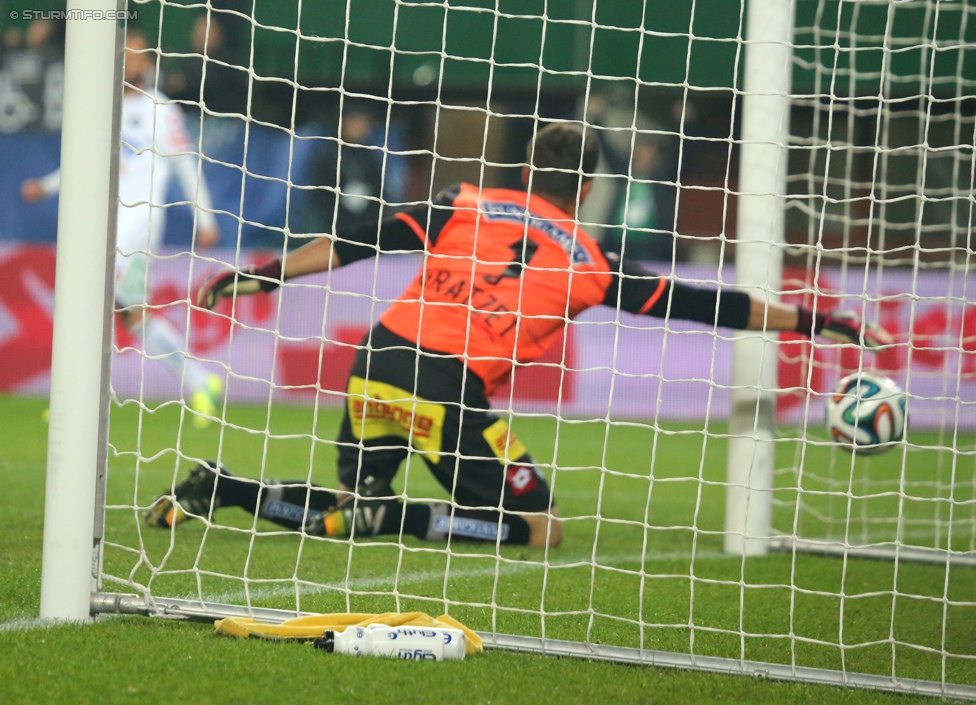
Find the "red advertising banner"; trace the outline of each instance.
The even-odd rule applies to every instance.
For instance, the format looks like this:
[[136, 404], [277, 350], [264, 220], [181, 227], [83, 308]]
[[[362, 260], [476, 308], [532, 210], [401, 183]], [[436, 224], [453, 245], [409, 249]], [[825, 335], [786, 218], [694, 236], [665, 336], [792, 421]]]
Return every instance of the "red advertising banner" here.
[[[150, 264], [150, 306], [184, 333], [189, 353], [226, 379], [230, 401], [251, 403], [340, 404], [351, 359], [367, 330], [418, 271], [418, 256], [392, 256], [293, 281], [274, 294], [240, 298], [234, 311], [226, 300], [212, 313], [189, 306], [190, 294], [213, 272], [229, 264], [245, 265], [268, 260], [269, 254], [220, 251], [201, 257], [170, 249]], [[895, 335], [896, 345], [880, 353], [866, 353], [852, 346], [832, 346], [784, 333], [779, 346], [780, 418], [785, 422], [821, 423], [823, 397], [843, 374], [860, 369], [875, 369], [895, 379], [908, 393], [912, 424], [976, 430], [976, 282], [961, 272], [918, 270], [857, 271], [823, 268], [817, 282], [817, 309], [853, 308], [879, 320]], [[728, 414], [733, 332], [631, 315], [599, 307], [581, 314], [539, 362], [515, 370], [514, 383], [499, 390], [492, 402], [498, 408], [557, 413], [569, 417], [605, 417], [675, 420], [725, 419]], [[46, 246], [0, 245], [0, 390], [44, 395], [48, 391], [53, 309], [54, 249]], [[112, 387], [119, 398], [179, 398], [180, 382], [158, 361], [145, 357], [130, 333], [117, 325]], [[783, 300], [813, 305], [813, 282], [801, 271], [786, 271]], [[719, 272], [710, 265], [677, 266], [675, 277], [715, 287]], [[723, 271], [723, 286], [732, 286]]]

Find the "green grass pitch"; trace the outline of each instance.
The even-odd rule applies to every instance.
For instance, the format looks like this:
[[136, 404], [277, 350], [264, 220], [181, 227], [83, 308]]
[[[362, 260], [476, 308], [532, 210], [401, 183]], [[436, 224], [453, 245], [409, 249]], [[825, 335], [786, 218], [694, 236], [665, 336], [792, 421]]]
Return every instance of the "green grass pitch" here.
[[[154, 594], [315, 611], [448, 611], [475, 629], [738, 658], [883, 674], [938, 680], [976, 685], [976, 572], [967, 568], [779, 555], [743, 561], [721, 553], [725, 450], [724, 427], [701, 428], [564, 421], [541, 417], [518, 417], [512, 427], [543, 466], [560, 468], [553, 483], [565, 524], [565, 542], [557, 549], [502, 548], [456, 543], [449, 548], [412, 539], [341, 543], [289, 534], [232, 508], [218, 512], [212, 525], [195, 520], [172, 532], [146, 529], [137, 522], [141, 510], [193, 464], [186, 458], [220, 458], [240, 475], [295, 479], [333, 482], [331, 440], [339, 423], [336, 412], [284, 405], [228, 408], [228, 426], [194, 432], [174, 404], [143, 409], [132, 403], [113, 409], [105, 558], [106, 590], [133, 593], [148, 585]], [[0, 396], [0, 654], [0, 702], [300, 702], [337, 699], [365, 702], [801, 702], [909, 702], [910, 697], [491, 651], [460, 663], [422, 664], [327, 656], [304, 645], [216, 638], [210, 625], [131, 617], [100, 618], [94, 625], [42, 627], [35, 622], [39, 602], [46, 437], [42, 400]], [[803, 511], [796, 514], [797, 480], [789, 472], [778, 477], [776, 525], [818, 528], [818, 515], [851, 516], [851, 525], [876, 540], [903, 534], [968, 548], [973, 524], [973, 437], [939, 440], [935, 435], [913, 433], [904, 471], [897, 451], [864, 463], [813, 443], [798, 464], [797, 443], [782, 442], [777, 465], [800, 467]], [[397, 487], [420, 499], [445, 496], [418, 461], [401, 473]], [[894, 522], [900, 505], [904, 522]]]

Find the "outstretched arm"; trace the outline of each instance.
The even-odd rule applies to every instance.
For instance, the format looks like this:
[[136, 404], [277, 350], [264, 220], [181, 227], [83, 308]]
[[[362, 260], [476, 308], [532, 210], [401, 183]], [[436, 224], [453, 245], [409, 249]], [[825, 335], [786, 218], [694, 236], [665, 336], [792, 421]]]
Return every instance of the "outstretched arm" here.
[[855, 311], [842, 311], [827, 313], [816, 313], [804, 307], [773, 302], [767, 304], [757, 299], [750, 299], [750, 317], [747, 330], [762, 330], [796, 332], [808, 335], [819, 335], [835, 342], [858, 344], [871, 349], [893, 344], [893, 340], [889, 332], [874, 322], [862, 321]]
[[258, 267], [252, 267], [245, 270], [225, 270], [209, 278], [198, 291], [197, 305], [211, 310], [221, 298], [274, 291], [284, 281], [310, 274], [326, 271], [375, 255], [380, 252], [423, 250], [423, 242], [417, 233], [415, 220], [404, 214], [399, 214], [383, 221], [378, 228], [375, 224], [359, 227], [339, 237], [322, 235], [280, 258]]
[[206, 180], [201, 172], [198, 180], [198, 160], [195, 155], [187, 153], [171, 157], [174, 161], [174, 169], [183, 191], [188, 201], [195, 204], [197, 213], [197, 244], [205, 249], [219, 244], [220, 234], [213, 211], [212, 201]]
[[428, 241], [434, 242], [454, 211], [453, 202], [460, 186], [455, 185], [442, 190], [431, 202], [419, 204], [385, 219], [379, 225], [373, 224], [363, 225], [336, 236], [323, 235], [281, 258], [261, 266], [243, 271], [229, 270], [216, 274], [205, 282], [198, 292], [197, 301], [199, 306], [210, 309], [222, 298], [273, 291], [284, 281], [309, 274], [325, 271], [382, 253], [420, 251], [424, 250]]
[[743, 292], [692, 286], [651, 274], [638, 265], [625, 262], [619, 265], [619, 259], [608, 255], [611, 265], [617, 267], [616, 280], [607, 291], [605, 304], [635, 313], [691, 321], [733, 329], [778, 332], [796, 332], [809, 336], [819, 335], [835, 342], [859, 344], [869, 349], [892, 344], [891, 335], [876, 323], [862, 322], [855, 312], [816, 313], [803, 307], [775, 302], [766, 303]]
[[325, 236], [317, 238], [291, 253], [287, 256], [287, 260], [277, 259], [260, 266], [247, 268], [242, 270], [223, 270], [208, 278], [197, 292], [197, 306], [211, 310], [221, 298], [229, 298], [240, 295], [251, 295], [263, 292], [268, 293], [279, 287], [284, 280], [341, 266], [335, 255], [331, 239]]
[[772, 302], [766, 304], [760, 300], [750, 297], [750, 306], [748, 323], [745, 330], [795, 331], [796, 331], [799, 323], [799, 312], [798, 307]]
[[22, 184], [21, 191], [22, 199], [28, 203], [35, 203], [47, 197], [59, 192], [60, 184], [60, 169], [56, 170], [38, 179], [27, 179]]

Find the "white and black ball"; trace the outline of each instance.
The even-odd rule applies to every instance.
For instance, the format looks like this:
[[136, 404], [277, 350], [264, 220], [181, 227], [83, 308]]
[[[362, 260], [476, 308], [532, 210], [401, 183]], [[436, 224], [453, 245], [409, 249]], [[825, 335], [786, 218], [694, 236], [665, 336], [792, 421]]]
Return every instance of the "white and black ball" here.
[[849, 375], [840, 380], [826, 407], [826, 423], [829, 432], [834, 441], [849, 451], [867, 455], [880, 453], [891, 448], [903, 439], [906, 426], [906, 395], [892, 379], [876, 373], [861, 372]]

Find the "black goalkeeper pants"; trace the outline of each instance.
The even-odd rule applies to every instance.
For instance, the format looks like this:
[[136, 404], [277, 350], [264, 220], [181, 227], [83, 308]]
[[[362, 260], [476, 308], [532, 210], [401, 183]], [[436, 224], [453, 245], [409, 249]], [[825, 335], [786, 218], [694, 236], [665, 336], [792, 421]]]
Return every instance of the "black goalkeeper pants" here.
[[509, 430], [508, 422], [491, 412], [482, 381], [454, 356], [419, 349], [415, 342], [399, 337], [378, 323], [365, 337], [354, 361], [347, 386], [347, 402], [338, 440], [338, 479], [351, 489], [359, 486], [369, 477], [388, 483], [394, 479], [402, 463], [412, 454], [420, 455], [439, 483], [445, 488], [459, 507], [527, 512], [547, 511], [555, 504], [549, 487], [528, 451]]

